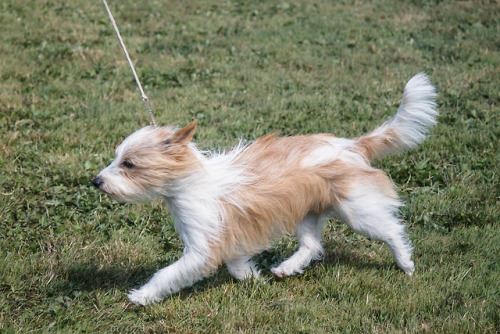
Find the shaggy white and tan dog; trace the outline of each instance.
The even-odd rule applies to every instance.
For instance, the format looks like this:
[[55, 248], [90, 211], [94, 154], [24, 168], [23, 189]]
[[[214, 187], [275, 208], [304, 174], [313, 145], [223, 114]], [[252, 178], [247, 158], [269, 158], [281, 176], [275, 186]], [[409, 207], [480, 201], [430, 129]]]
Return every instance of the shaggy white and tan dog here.
[[357, 232], [387, 244], [394, 255], [397, 264], [408, 276], [413, 274], [412, 248], [397, 212], [401, 203], [390, 179], [384, 172], [371, 166], [371, 160], [414, 147], [423, 141], [428, 131], [436, 122], [435, 89], [424, 74], [418, 74], [407, 83], [401, 103], [395, 116], [370, 133], [355, 139], [337, 138], [330, 134], [284, 137], [266, 135], [247, 145], [241, 144], [224, 154], [204, 154], [191, 142], [196, 128], [195, 121], [183, 128], [148, 126], [133, 133], [117, 147], [115, 160], [93, 180], [95, 186], [119, 201], [136, 202], [162, 197], [167, 204], [185, 248], [183, 256], [176, 262], [160, 270], [141, 288], [130, 292], [128, 296], [133, 303], [145, 305], [159, 300], [210, 275], [224, 263], [235, 278], [243, 279], [259, 275], [259, 271], [250, 258], [269, 247], [272, 240], [286, 233], [296, 232], [300, 246], [292, 256], [271, 270], [275, 276], [282, 277], [302, 273], [312, 260], [319, 258], [323, 252], [321, 237], [323, 224], [328, 217], [337, 217]]

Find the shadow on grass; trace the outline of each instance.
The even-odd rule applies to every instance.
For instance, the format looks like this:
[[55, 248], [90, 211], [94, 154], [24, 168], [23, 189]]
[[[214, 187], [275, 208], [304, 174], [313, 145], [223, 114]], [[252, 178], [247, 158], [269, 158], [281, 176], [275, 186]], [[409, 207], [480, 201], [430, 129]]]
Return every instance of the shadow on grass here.
[[[56, 281], [49, 290], [51, 294], [68, 295], [75, 291], [88, 291], [114, 289], [127, 290], [136, 288], [145, 283], [155, 272], [161, 268], [161, 264], [147, 264], [143, 266], [128, 267], [116, 265], [104, 267], [88, 263], [81, 263], [73, 265], [60, 273], [61, 280]], [[392, 262], [381, 263], [369, 258], [343, 248], [337, 248], [333, 250], [329, 249], [319, 263], [326, 265], [338, 265], [350, 267], [360, 270], [374, 269], [378, 270], [397, 269]], [[182, 290], [179, 294], [183, 298], [199, 291], [215, 288], [228, 282], [234, 280], [229, 274], [225, 268], [221, 267], [214, 275], [197, 283], [193, 287]], [[256, 261], [263, 274], [271, 276], [270, 268], [287, 258], [278, 249], [262, 252], [256, 257]]]
[[357, 270], [362, 270], [373, 269], [378, 270], [397, 269], [395, 265], [392, 261], [385, 261], [382, 263], [374, 259], [371, 259], [368, 254], [364, 255], [361, 255], [353, 251], [347, 249], [341, 248], [331, 249], [326, 251], [324, 256], [321, 262], [326, 265], [340, 265], [353, 268]]
[[[161, 265], [149, 264], [143, 266], [129, 267], [114, 265], [107, 267], [99, 266], [95, 264], [83, 263], [75, 264], [59, 273], [60, 280], [54, 282], [49, 290], [49, 294], [58, 295], [69, 295], [76, 291], [87, 291], [117, 289], [127, 291], [131, 289], [137, 288], [148, 281], [154, 273], [162, 267]], [[232, 280], [232, 278], [225, 269], [219, 271], [212, 276], [197, 283], [191, 287], [183, 290], [178, 294], [182, 297], [186, 297], [198, 291], [202, 290], [211, 289]]]
[[[381, 262], [379, 260], [370, 258], [368, 254], [363, 255], [353, 249], [345, 248], [334, 244], [330, 244], [325, 245], [325, 252], [322, 258], [311, 265], [311, 267], [319, 263], [328, 266], [334, 266], [338, 265], [345, 267], [353, 268], [357, 270], [389, 270], [399, 270], [392, 260], [392, 257]], [[290, 256], [291, 256], [293, 252], [284, 252], [279, 249], [271, 249], [273, 250], [265, 251], [256, 257], [256, 262], [259, 268], [265, 273], [269, 272], [271, 268], [280, 263]]]
[[159, 267], [150, 264], [145, 266], [135, 267], [128, 267], [115, 265], [104, 267], [89, 263], [77, 263], [61, 271], [60, 276], [62, 279], [52, 288], [61, 292], [68, 290], [91, 291], [91, 290], [117, 288], [118, 289], [132, 288], [137, 286], [140, 282], [148, 279]]

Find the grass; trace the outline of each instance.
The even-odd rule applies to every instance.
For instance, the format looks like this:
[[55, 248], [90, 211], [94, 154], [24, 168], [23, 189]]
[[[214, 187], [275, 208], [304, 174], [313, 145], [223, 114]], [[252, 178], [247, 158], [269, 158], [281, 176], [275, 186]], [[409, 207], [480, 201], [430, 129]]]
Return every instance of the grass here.
[[113, 156], [114, 146], [125, 136], [147, 122], [138, 93], [101, 4], [97, 1], [3, 1], [0, 6], [0, 219], [0, 332], [93, 332], [260, 333], [264, 332], [445, 333], [474, 332], [494, 333], [500, 331], [500, 282], [499, 177], [499, 8], [495, 1], [295, 1], [291, 2], [249, 1], [199, 1], [175, 2], [151, 1], [138, 5], [133, 0], [110, 2], [161, 124], [184, 124], [194, 117], [200, 124], [196, 140], [204, 148], [224, 148], [235, 144], [240, 137], [251, 139], [274, 130], [286, 135], [331, 131], [340, 136], [356, 136], [370, 129], [395, 112], [405, 82], [416, 72], [427, 71], [439, 89], [439, 123], [428, 140], [417, 150], [376, 163], [392, 176], [407, 204], [402, 213], [415, 246], [416, 274], [410, 280], [398, 270], [384, 245], [359, 236], [332, 220], [324, 233], [327, 255], [301, 276], [276, 281], [267, 273], [270, 266], [292, 253], [297, 243], [290, 237], [280, 240], [257, 260], [266, 273], [264, 281], [233, 282], [226, 270], [156, 305], [143, 308], [128, 304], [125, 292], [145, 281], [155, 270], [178, 258], [183, 248], [161, 203], [146, 205], [119, 205], [90, 187], [89, 181]]

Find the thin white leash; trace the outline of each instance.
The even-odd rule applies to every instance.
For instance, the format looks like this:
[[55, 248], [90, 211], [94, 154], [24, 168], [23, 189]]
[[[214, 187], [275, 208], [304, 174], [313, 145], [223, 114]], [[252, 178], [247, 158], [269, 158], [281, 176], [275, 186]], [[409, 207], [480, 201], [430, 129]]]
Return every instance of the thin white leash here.
[[144, 91], [132, 61], [127, 50], [120, 33], [114, 18], [106, 0], [102, 0], [108, 14], [110, 20], [113, 26], [121, 46], [121, 47], [124, 52], [138, 87], [141, 94], [142, 99], [145, 105], [146, 110], [149, 114], [150, 118], [150, 123], [156, 126], [156, 122], [154, 116], [152, 107], [148, 97], [147, 96]]

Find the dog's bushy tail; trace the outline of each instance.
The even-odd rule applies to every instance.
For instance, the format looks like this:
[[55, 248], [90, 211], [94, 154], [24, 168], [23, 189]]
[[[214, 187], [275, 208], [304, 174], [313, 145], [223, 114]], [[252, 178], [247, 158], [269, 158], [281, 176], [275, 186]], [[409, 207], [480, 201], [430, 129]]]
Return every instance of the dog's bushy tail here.
[[403, 150], [414, 148], [424, 140], [430, 128], [436, 124], [436, 118], [438, 114], [436, 110], [436, 98], [437, 94], [435, 88], [431, 83], [428, 77], [423, 73], [419, 73], [410, 79], [405, 87], [401, 103], [395, 116], [371, 132], [356, 139], [355, 144], [358, 150], [369, 160], [380, 158], [393, 153], [399, 152]]

